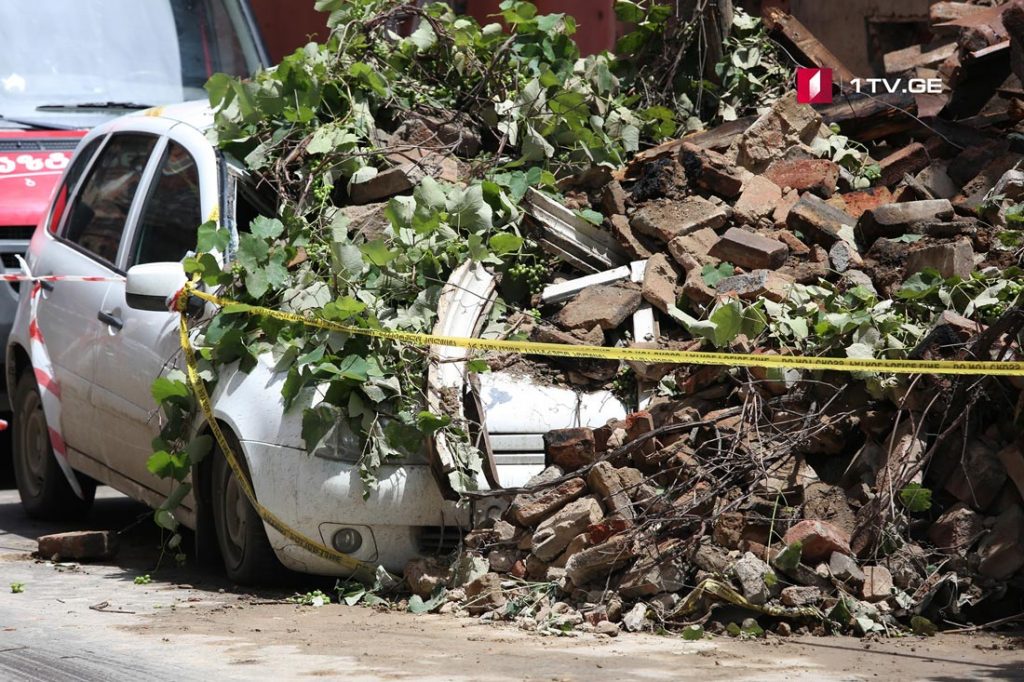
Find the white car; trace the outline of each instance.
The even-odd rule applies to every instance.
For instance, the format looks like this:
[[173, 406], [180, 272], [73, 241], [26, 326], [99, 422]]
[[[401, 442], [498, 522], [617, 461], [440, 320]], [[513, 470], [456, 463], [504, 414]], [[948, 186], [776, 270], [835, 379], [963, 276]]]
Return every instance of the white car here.
[[[97, 481], [155, 507], [164, 502], [174, 483], [151, 475], [146, 466], [160, 417], [150, 392], [154, 378], [182, 364], [177, 314], [167, 311], [165, 302], [186, 280], [180, 262], [195, 245], [198, 226], [213, 214], [231, 231], [258, 215], [243, 167], [214, 148], [207, 139], [213, 113], [204, 103], [187, 103], [127, 116], [97, 127], [83, 140], [31, 242], [26, 260], [33, 275], [125, 277], [105, 282], [56, 281], [42, 289], [37, 319], [59, 388], [60, 429], [81, 495], [77, 495], [53, 453], [30, 348], [30, 286], [22, 286], [18, 313], [7, 349], [7, 382], [13, 406], [13, 456], [19, 493], [30, 516], [75, 518], [88, 512]], [[212, 398], [214, 413], [249, 468], [258, 501], [301, 535], [359, 559], [398, 572], [414, 556], [452, 552], [475, 514], [493, 514], [495, 510], [456, 505], [432, 472], [429, 457], [442, 469], [447, 448], [436, 442], [420, 460], [382, 468], [379, 488], [365, 500], [357, 468], [359, 448], [343, 436], [327, 437], [310, 456], [301, 437], [302, 404], [285, 411], [280, 390], [285, 377], [267, 355], [247, 374], [232, 366], [223, 368]], [[478, 382], [467, 381], [463, 350], [435, 347], [428, 379], [431, 391], [454, 387], [465, 396], [476, 393], [493, 455], [480, 486], [521, 484], [544, 467], [542, 435], [551, 429], [600, 424], [625, 415], [625, 406], [608, 392], [580, 393], [497, 372], [481, 374]], [[281, 564], [301, 572], [344, 576], [346, 569], [297, 546], [259, 519], [220, 453], [216, 452], [192, 472], [193, 491], [174, 514], [183, 525], [196, 530], [199, 553], [218, 549], [230, 578], [239, 582], [258, 582]], [[438, 333], [469, 337], [478, 332], [494, 299], [494, 278], [477, 263], [457, 268], [439, 306]]]

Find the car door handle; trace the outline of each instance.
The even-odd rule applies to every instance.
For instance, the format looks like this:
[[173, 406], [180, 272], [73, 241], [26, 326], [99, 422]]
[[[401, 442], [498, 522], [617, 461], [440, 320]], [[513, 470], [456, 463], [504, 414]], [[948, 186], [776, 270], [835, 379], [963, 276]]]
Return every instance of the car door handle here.
[[119, 330], [123, 328], [123, 321], [110, 313], [103, 311], [99, 311], [97, 315], [98, 320], [114, 328]]

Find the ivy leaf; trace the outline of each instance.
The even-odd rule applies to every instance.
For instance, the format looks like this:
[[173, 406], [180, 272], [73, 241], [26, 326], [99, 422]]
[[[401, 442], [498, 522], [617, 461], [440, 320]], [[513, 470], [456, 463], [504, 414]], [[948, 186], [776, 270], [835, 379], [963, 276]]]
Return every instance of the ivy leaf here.
[[182, 405], [188, 405], [190, 401], [190, 392], [188, 387], [183, 381], [173, 380], [166, 377], [158, 377], [153, 383], [151, 387], [151, 394], [158, 405], [166, 401]]
[[448, 197], [447, 204], [449, 216], [449, 221], [454, 227], [472, 232], [480, 232], [490, 229], [493, 223], [493, 211], [489, 204], [484, 200], [482, 185], [476, 184], [464, 190], [456, 190]]
[[486, 360], [478, 359], [475, 359], [467, 361], [466, 366], [467, 371], [473, 373], [485, 373], [490, 371], [490, 365]]
[[451, 424], [451, 418], [446, 415], [437, 416], [427, 411], [421, 411], [417, 417], [417, 425], [421, 432], [429, 435]]
[[493, 236], [489, 239], [488, 244], [491, 250], [498, 255], [504, 255], [518, 251], [522, 246], [524, 242], [523, 238], [510, 233], [501, 233]]
[[646, 18], [646, 13], [643, 7], [631, 0], [616, 0], [614, 4], [614, 12], [618, 20], [627, 23], [639, 23]]
[[711, 288], [715, 288], [720, 281], [735, 274], [735, 269], [732, 264], [725, 262], [716, 266], [709, 264], [704, 266], [701, 271], [701, 276], [705, 284]]
[[709, 318], [715, 326], [711, 341], [719, 348], [725, 347], [739, 335], [743, 322], [743, 307], [739, 302], [731, 301], [715, 309]]
[[198, 252], [210, 252], [215, 251], [221, 253], [225, 252], [228, 246], [230, 236], [228, 230], [219, 228], [216, 222], [210, 221], [203, 224], [198, 228], [197, 237], [197, 244], [196, 248]]
[[593, 225], [600, 226], [604, 223], [604, 215], [601, 213], [592, 209], [583, 209], [578, 211], [577, 210], [577, 215]]
[[383, 267], [393, 260], [397, 254], [389, 249], [383, 239], [377, 239], [359, 246], [359, 249], [367, 260], [374, 265], [379, 267]]
[[269, 251], [269, 247], [266, 241], [251, 234], [244, 233], [239, 236], [239, 246], [237, 256], [238, 262], [242, 265], [244, 269], [250, 271], [258, 269], [267, 258]]
[[527, 125], [522, 144], [522, 157], [524, 161], [530, 162], [543, 161], [554, 156], [555, 149], [550, 143], [531, 126]]
[[266, 270], [257, 268], [246, 272], [244, 280], [247, 293], [254, 299], [260, 299], [268, 290], [270, 285], [267, 272]]
[[252, 234], [263, 239], [276, 239], [282, 235], [285, 229], [284, 225], [279, 219], [262, 216], [258, 216], [250, 223], [250, 230]]

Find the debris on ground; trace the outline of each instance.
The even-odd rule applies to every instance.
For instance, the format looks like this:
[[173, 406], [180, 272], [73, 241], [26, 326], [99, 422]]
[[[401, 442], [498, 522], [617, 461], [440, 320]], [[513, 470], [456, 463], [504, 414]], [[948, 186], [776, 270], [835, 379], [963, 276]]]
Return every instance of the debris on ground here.
[[[548, 116], [541, 81], [572, 130], [550, 117], [544, 134], [491, 104], [467, 116], [429, 102], [392, 121], [378, 111], [380, 168], [355, 165], [347, 186], [319, 185], [294, 164], [349, 145], [348, 132], [324, 124], [300, 137], [257, 129], [236, 108], [245, 99], [220, 93], [223, 144], [248, 143], [248, 160], [300, 215], [329, 205], [302, 235], [334, 230], [331, 248], [303, 247], [305, 285], [328, 270], [334, 288], [353, 272], [384, 286], [409, 278], [416, 307], [346, 287], [296, 311], [328, 306], [336, 320], [372, 314], [418, 331], [429, 328], [428, 280], [403, 243], [436, 230], [439, 210], [455, 228], [472, 223], [470, 237], [454, 228], [417, 251], [438, 251], [425, 272], [440, 276], [446, 255], [488, 262], [499, 277], [505, 329], [541, 342], [781, 355], [964, 361], [1021, 359], [1024, 227], [1024, 89], [1021, 84], [1024, 2], [965, 6], [936, 20], [933, 42], [884, 55], [890, 75], [942, 79], [942, 93], [861, 95], [847, 91], [831, 105], [799, 105], [793, 92], [766, 93], [740, 117], [722, 107], [704, 119], [718, 124], [686, 135], [687, 125], [636, 145], [637, 127], [606, 111], [625, 147], [602, 157], [598, 131], [572, 111], [594, 105], [582, 80], [606, 72], [607, 63], [580, 60], [573, 93], [548, 70], [517, 105]], [[582, 390], [611, 386], [636, 408], [622, 421], [549, 432], [544, 439], [548, 466], [523, 488], [466, 493], [507, 496], [507, 511], [472, 528], [454, 560], [416, 559], [404, 571], [418, 611], [457, 612], [550, 633], [681, 630], [688, 639], [715, 632], [732, 634], [925, 631], [1020, 612], [1024, 590], [1024, 382], [1018, 377], [978, 377], [645, 364], [527, 356], [524, 369]], [[793, 18], [772, 9], [768, 31], [809, 65], [828, 66], [834, 57]], [[425, 14], [402, 59], [462, 40], [447, 34], [435, 14]], [[289, 387], [327, 381], [323, 347]], [[581, 140], [555, 176], [551, 141], [571, 133]], [[751, 36], [757, 21], [738, 13], [735, 31], [724, 31], [726, 50]], [[380, 380], [377, 366], [371, 395], [378, 408], [403, 384]], [[346, 73], [367, 83], [366, 92], [386, 89], [378, 72], [363, 65]], [[503, 3], [505, 20], [525, 26], [538, 20], [519, 3]], [[311, 435], [340, 413], [308, 411]], [[514, 163], [497, 184], [487, 171], [511, 152]], [[246, 282], [250, 302], [262, 301], [268, 281]], [[648, 125], [674, 114], [660, 105], [645, 111]], [[406, 14], [391, 13], [365, 23], [367, 33]], [[500, 214], [518, 233], [487, 232]], [[371, 404], [353, 390], [342, 394], [346, 406]], [[689, 33], [670, 21], [663, 44]], [[481, 106], [485, 79], [465, 105]], [[482, 354], [474, 372], [503, 360]], [[703, 14], [684, 26], [718, 26]], [[688, 98], [694, 119], [707, 112]]]

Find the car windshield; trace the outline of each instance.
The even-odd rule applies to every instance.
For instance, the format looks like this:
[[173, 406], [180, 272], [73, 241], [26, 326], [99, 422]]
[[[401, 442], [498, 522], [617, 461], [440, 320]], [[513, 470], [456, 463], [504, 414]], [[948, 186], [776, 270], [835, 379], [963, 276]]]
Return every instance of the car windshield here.
[[257, 44], [239, 0], [3, 0], [0, 4], [0, 115], [9, 119], [37, 119], [44, 116], [74, 117], [74, 112], [110, 108], [134, 108], [204, 98], [203, 85], [212, 73], [223, 72], [238, 76], [251, 75], [261, 63]]

